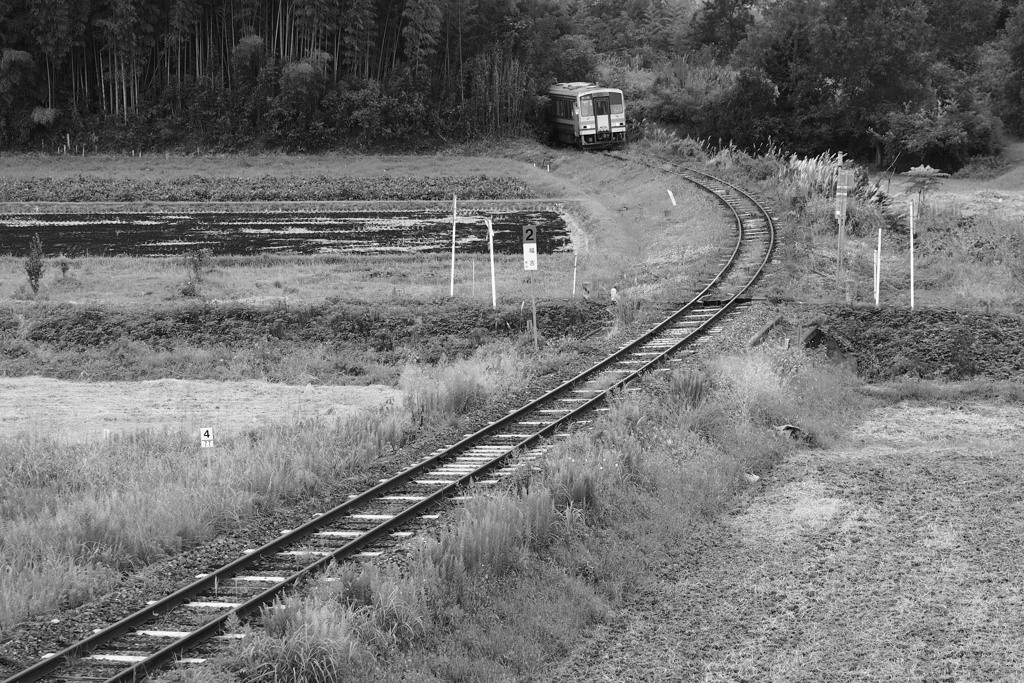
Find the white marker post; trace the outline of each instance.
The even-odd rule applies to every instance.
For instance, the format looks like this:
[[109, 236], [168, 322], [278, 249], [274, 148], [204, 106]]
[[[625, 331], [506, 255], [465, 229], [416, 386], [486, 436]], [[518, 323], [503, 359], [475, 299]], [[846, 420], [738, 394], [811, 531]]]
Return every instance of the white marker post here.
[[452, 235], [451, 258], [451, 262], [450, 297], [454, 297], [455, 264], [456, 233], [457, 211], [457, 196], [453, 193], [453, 214]]
[[214, 445], [214, 440], [212, 428], [202, 428], [200, 431], [201, 448], [212, 448]]
[[537, 243], [537, 231], [535, 226], [523, 226], [524, 271], [531, 271], [530, 276], [530, 282], [532, 306], [535, 351], [539, 353], [539, 343], [537, 326], [536, 305], [535, 291], [533, 271], [538, 270]]
[[914, 286], [914, 205], [912, 200], [909, 204], [909, 222], [910, 244], [910, 304], [912, 311], [915, 307]]
[[880, 301], [880, 285], [881, 263], [882, 233], [881, 227], [879, 229], [876, 256], [876, 265], [875, 294], [875, 304], [878, 308]]
[[492, 218], [488, 217], [484, 219], [488, 230], [490, 260], [491, 280], [492, 302], [492, 308], [496, 308], [496, 284], [494, 258], [494, 238], [493, 223]]
[[673, 207], [677, 206], [677, 203], [671, 190], [667, 190], [668, 195]]
[[574, 264], [573, 271], [572, 290], [572, 294], [571, 298], [574, 299], [576, 290], [577, 278], [578, 253], [574, 253]]
[[873, 260], [873, 285], [872, 290], [876, 308], [878, 305], [878, 281], [879, 263], [877, 250], [873, 250], [872, 258]]

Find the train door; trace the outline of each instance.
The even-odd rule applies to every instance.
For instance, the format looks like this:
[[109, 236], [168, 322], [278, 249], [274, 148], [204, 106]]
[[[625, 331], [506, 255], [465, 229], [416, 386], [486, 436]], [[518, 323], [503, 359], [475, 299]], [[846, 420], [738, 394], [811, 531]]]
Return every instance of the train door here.
[[596, 120], [598, 139], [610, 137], [611, 127], [611, 106], [609, 94], [599, 96], [594, 96], [593, 101], [594, 113]]

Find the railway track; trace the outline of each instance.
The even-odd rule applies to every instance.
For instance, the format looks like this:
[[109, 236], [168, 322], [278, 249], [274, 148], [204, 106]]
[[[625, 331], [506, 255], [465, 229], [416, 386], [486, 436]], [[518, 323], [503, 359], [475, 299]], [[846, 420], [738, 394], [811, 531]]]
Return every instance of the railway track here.
[[767, 209], [752, 196], [725, 181], [693, 170], [680, 168], [675, 172], [718, 197], [735, 218], [736, 239], [733, 251], [704, 290], [656, 326], [578, 376], [450, 446], [429, 454], [420, 462], [258, 548], [246, 551], [241, 557], [107, 627], [57, 653], [50, 654], [3, 683], [28, 683], [34, 681], [135, 681], [171, 663], [186, 664], [202, 661], [211, 641], [232, 639], [228, 624], [258, 612], [297, 583], [338, 561], [379, 556], [395, 540], [414, 535], [409, 526], [437, 518], [436, 505], [457, 495], [471, 484], [486, 485], [529, 464], [550, 446], [549, 438], [571, 426], [591, 421], [610, 393], [646, 373], [682, 361], [697, 351], [690, 347], [719, 325], [723, 317], [737, 308], [771, 257], [775, 241], [773, 221]]

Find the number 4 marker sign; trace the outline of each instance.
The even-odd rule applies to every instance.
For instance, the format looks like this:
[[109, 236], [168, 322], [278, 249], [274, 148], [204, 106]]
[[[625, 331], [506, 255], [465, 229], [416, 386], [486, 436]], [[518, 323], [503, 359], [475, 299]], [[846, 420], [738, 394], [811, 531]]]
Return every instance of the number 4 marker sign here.
[[201, 439], [201, 448], [212, 448], [214, 445], [213, 436], [213, 432], [211, 428], [203, 428], [200, 435]]

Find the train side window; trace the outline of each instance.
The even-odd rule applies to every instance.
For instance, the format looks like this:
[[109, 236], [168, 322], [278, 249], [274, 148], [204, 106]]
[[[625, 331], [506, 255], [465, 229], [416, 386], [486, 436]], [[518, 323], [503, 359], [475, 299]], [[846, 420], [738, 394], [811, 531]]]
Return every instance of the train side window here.
[[591, 117], [594, 115], [593, 108], [593, 102], [590, 96], [585, 96], [580, 98], [580, 109], [581, 107], [580, 116], [583, 117]]
[[611, 114], [623, 114], [624, 112], [623, 98], [621, 93], [609, 93], [611, 105]]

